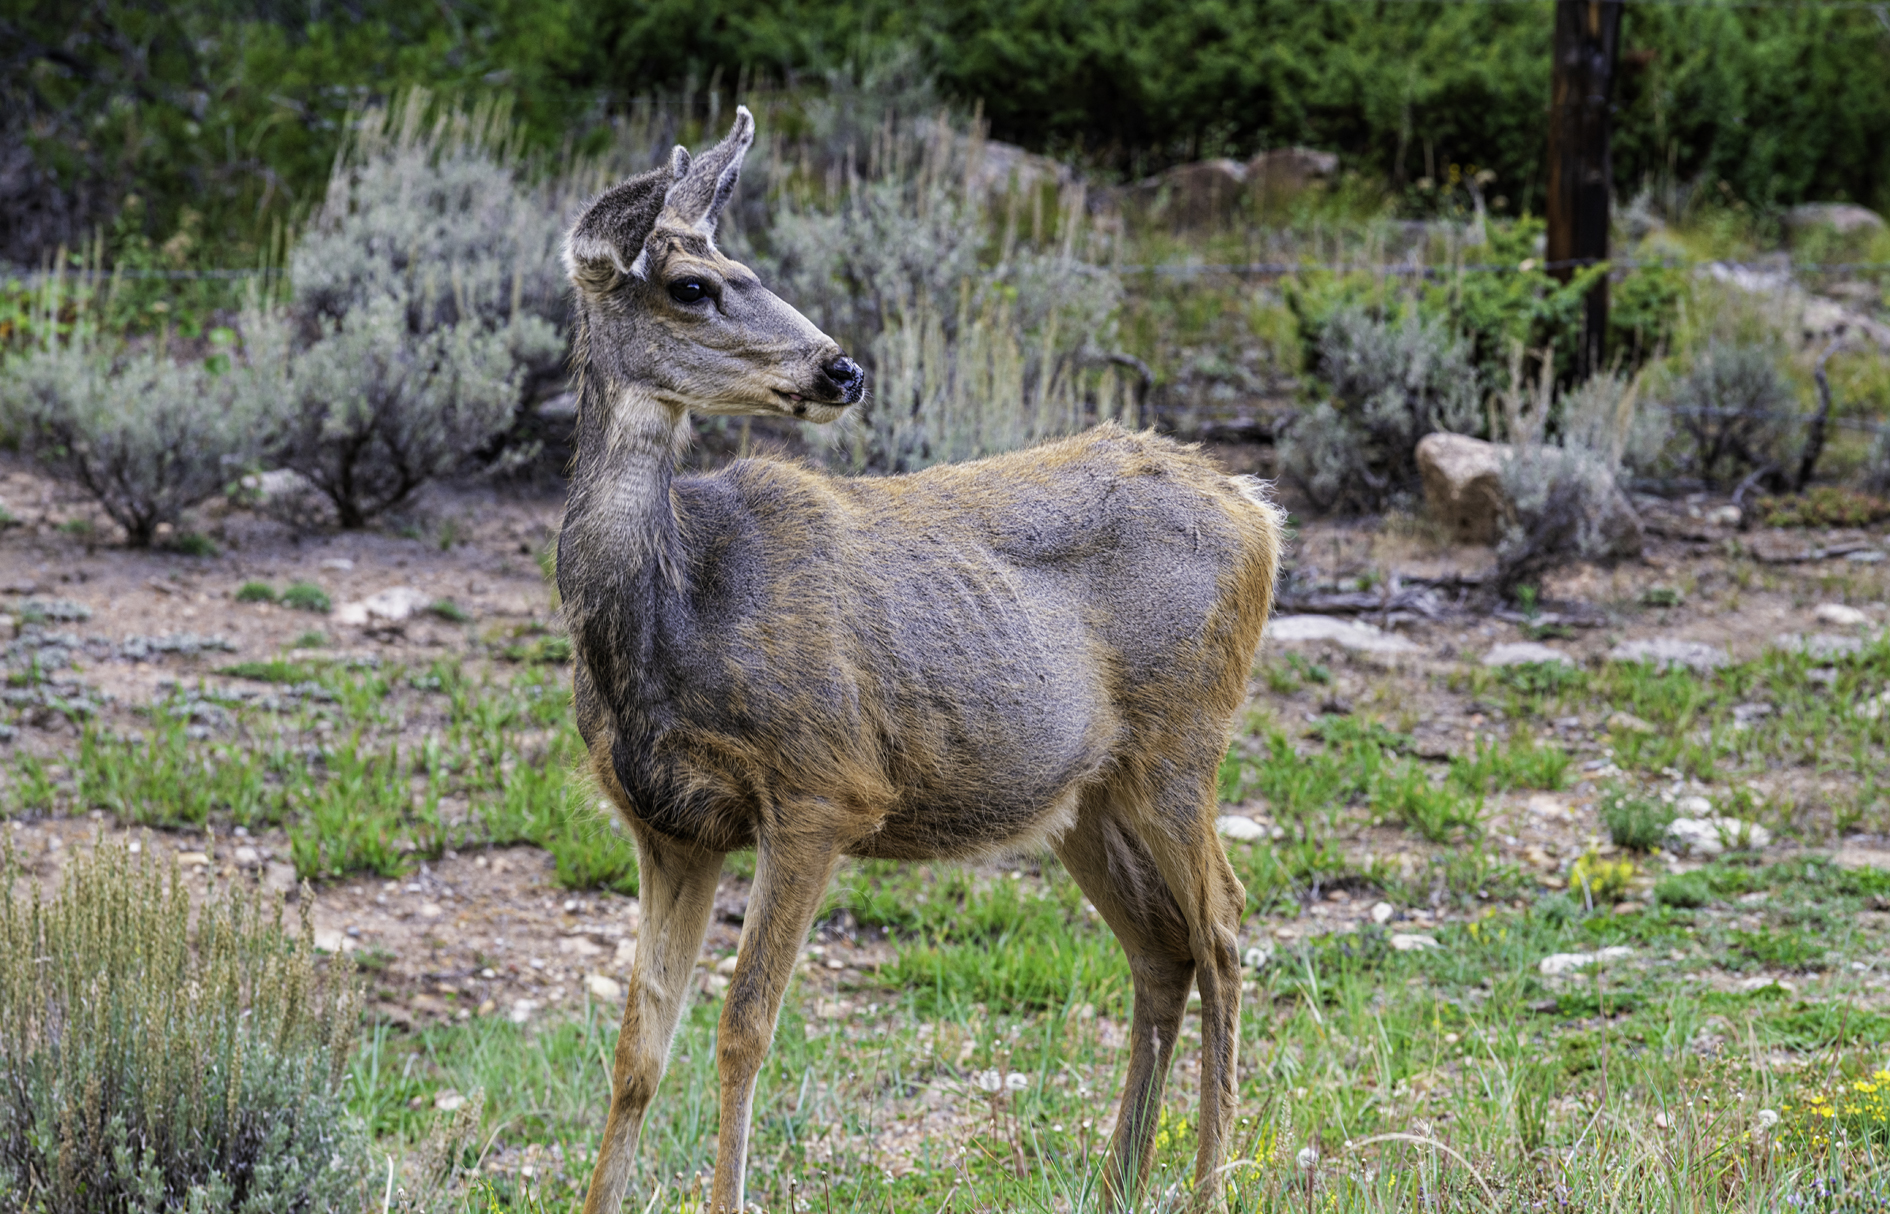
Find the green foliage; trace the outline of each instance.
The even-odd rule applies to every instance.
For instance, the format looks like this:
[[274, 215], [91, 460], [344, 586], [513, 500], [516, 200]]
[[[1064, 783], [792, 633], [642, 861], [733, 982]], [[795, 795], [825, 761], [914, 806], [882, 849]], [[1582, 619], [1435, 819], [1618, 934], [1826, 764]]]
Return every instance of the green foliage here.
[[291, 684], [309, 682], [314, 676], [314, 670], [305, 664], [278, 659], [266, 660], [254, 660], [235, 663], [218, 669], [218, 673], [232, 677], [251, 679], [260, 681]]
[[1676, 814], [1670, 807], [1656, 798], [1647, 796], [1623, 784], [1615, 783], [1603, 788], [1598, 811], [1615, 845], [1639, 852], [1649, 852], [1660, 846], [1668, 826]]
[[0, 895], [0, 1067], [10, 1079], [0, 1095], [0, 1191], [15, 1208], [77, 1211], [234, 1211], [359, 1208], [367, 1202], [370, 1164], [360, 1126], [345, 1113], [340, 1088], [360, 1016], [361, 997], [344, 962], [318, 971], [307, 918], [296, 935], [283, 931], [279, 907], [267, 914], [259, 892], [213, 886], [192, 922], [191, 898], [177, 869], [111, 844], [69, 862], [63, 885], [49, 903], [20, 900], [9, 853]]
[[1789, 496], [1762, 496], [1754, 506], [1765, 525], [1777, 527], [1860, 527], [1872, 525], [1890, 517], [1890, 501], [1878, 496], [1836, 485], [1814, 485], [1801, 494]]
[[239, 602], [254, 602], [273, 603], [277, 597], [276, 591], [269, 583], [251, 580], [244, 583], [236, 592], [235, 599]]
[[290, 584], [282, 593], [280, 599], [283, 605], [299, 610], [325, 614], [332, 610], [332, 601], [326, 592], [316, 584], [302, 581]]
[[[22, 10], [13, 37], [26, 50], [3, 82], [8, 135], [33, 157], [0, 255], [25, 265], [111, 219], [114, 258], [158, 269], [254, 263], [268, 246], [273, 226], [312, 211], [361, 100], [420, 83], [451, 94], [502, 88], [514, 96], [521, 143], [551, 151], [573, 136], [595, 145], [599, 100], [758, 77], [821, 81], [881, 58], [902, 42], [963, 108], [981, 102], [997, 137], [1043, 149], [1077, 151], [1133, 176], [1170, 161], [1300, 144], [1340, 151], [1349, 167], [1394, 184], [1414, 210], [1468, 209], [1466, 180], [1487, 169], [1485, 192], [1499, 212], [1541, 211], [1542, 106], [1549, 92], [1550, 8], [1545, 4], [1333, 8], [1270, 0], [1241, 5], [1114, 0], [1091, 4], [875, 3], [839, 5], [528, 0], [491, 9], [474, 22], [451, 10], [370, 0], [336, 9], [260, 8], [218, 2], [159, 10], [113, 1]], [[1651, 182], [1664, 203], [1686, 205], [1685, 183], [1725, 183], [1759, 209], [1810, 197], [1881, 201], [1890, 114], [1879, 27], [1867, 8], [1690, 6], [1631, 7], [1624, 17], [1613, 152], [1617, 182]], [[227, 284], [136, 281], [126, 302], [207, 313]]]

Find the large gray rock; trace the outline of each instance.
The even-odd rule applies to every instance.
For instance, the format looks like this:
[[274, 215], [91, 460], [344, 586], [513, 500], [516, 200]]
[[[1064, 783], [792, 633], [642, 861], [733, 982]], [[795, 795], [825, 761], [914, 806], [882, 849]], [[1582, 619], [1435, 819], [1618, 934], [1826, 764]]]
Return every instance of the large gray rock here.
[[1287, 147], [1259, 153], [1246, 163], [1246, 185], [1262, 197], [1278, 197], [1299, 192], [1316, 180], [1329, 178], [1336, 174], [1339, 164], [1337, 154], [1301, 147]]
[[1885, 220], [1875, 212], [1864, 207], [1848, 203], [1808, 203], [1789, 208], [1783, 216], [1786, 227], [1799, 230], [1823, 226], [1832, 228], [1841, 234], [1879, 230], [1885, 226]]
[[1459, 543], [1494, 544], [1512, 508], [1502, 487], [1502, 470], [1507, 447], [1459, 434], [1436, 432], [1421, 438], [1416, 449], [1416, 459], [1423, 484], [1427, 506], [1434, 517], [1445, 525]]

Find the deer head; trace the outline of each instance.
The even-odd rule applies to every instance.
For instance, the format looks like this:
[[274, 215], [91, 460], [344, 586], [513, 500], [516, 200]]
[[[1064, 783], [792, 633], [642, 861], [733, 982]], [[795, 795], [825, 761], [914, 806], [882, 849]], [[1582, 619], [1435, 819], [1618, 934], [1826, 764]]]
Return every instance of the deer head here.
[[596, 197], [571, 229], [564, 248], [565, 265], [576, 291], [580, 356], [587, 370], [625, 387], [636, 385], [670, 408], [712, 414], [768, 414], [827, 422], [864, 396], [865, 372], [802, 314], [765, 288], [750, 269], [724, 255], [714, 243], [717, 220], [735, 187], [745, 155], [754, 138], [754, 120], [746, 107], [740, 107], [728, 137], [696, 159], [677, 145], [667, 166], [627, 180]]

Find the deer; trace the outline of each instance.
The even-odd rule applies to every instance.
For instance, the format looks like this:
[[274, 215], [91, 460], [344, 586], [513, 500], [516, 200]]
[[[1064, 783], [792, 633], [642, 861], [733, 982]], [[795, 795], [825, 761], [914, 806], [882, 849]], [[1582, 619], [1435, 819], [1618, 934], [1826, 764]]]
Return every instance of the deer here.
[[756, 1078], [827, 887], [845, 857], [966, 861], [1050, 848], [1128, 954], [1133, 999], [1127, 1077], [1101, 1184], [1109, 1209], [1133, 1205], [1151, 1165], [1156, 1118], [1191, 985], [1199, 987], [1202, 1051], [1195, 1196], [1211, 1190], [1235, 1111], [1244, 892], [1217, 837], [1217, 775], [1272, 601], [1284, 519], [1259, 481], [1226, 476], [1195, 448], [1109, 423], [1023, 451], [891, 477], [840, 477], [788, 458], [742, 458], [708, 474], [678, 474], [694, 413], [835, 421], [864, 399], [866, 373], [836, 342], [715, 246], [716, 227], [754, 137], [754, 117], [742, 106], [727, 137], [696, 157], [678, 145], [667, 162], [593, 198], [568, 231], [562, 257], [574, 290], [575, 453], [556, 555], [556, 581], [574, 654], [573, 703], [590, 773], [636, 843], [641, 924], [612, 1065], [612, 1092], [584, 1214], [617, 1214], [631, 1180], [634, 1150], [688, 996], [726, 855], [752, 849], [755, 868], [718, 1032], [719, 1129], [709, 1210], [745, 1210], [745, 1161]]

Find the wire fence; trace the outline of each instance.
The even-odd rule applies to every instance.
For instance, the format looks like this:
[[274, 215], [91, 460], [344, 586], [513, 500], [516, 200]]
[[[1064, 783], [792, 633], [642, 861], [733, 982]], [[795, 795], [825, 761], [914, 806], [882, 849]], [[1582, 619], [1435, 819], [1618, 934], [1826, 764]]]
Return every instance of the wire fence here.
[[[1119, 272], [1180, 276], [1214, 274], [1278, 278], [1301, 273], [1348, 273], [1367, 272], [1393, 276], [1442, 277], [1460, 274], [1507, 274], [1576, 269], [1605, 265], [1616, 270], [1712, 268], [1767, 274], [1849, 274], [1890, 273], [1890, 261], [1807, 263], [1749, 262], [1671, 258], [1590, 258], [1547, 261], [1531, 258], [1518, 263], [1375, 263], [1370, 261], [1211, 263], [1121, 263], [1111, 266]], [[14, 270], [5, 275], [6, 279], [35, 284], [55, 277], [69, 281], [101, 282], [116, 278], [143, 280], [231, 280], [281, 276], [281, 268], [171, 270], [142, 268]]]

